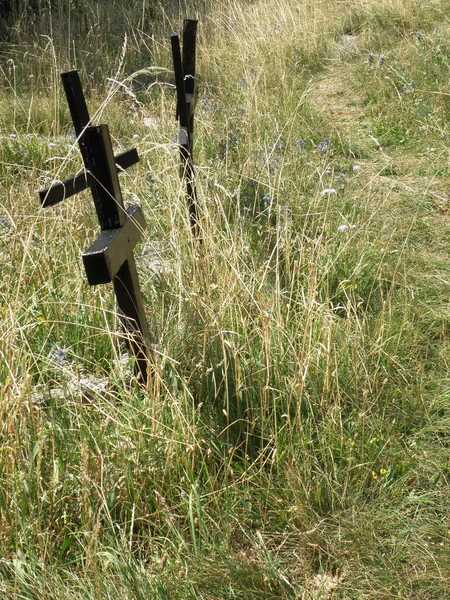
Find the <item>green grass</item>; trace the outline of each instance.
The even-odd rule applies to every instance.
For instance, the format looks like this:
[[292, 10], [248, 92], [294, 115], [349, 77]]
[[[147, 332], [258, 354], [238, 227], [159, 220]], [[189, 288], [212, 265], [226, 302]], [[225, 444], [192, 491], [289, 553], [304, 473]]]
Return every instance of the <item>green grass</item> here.
[[[41, 2], [34, 22], [12, 14], [16, 27], [3, 23], [5, 39], [0, 60], [0, 256], [2, 263], [0, 290], [0, 595], [8, 599], [287, 599], [449, 598], [449, 485], [448, 446], [450, 438], [448, 259], [448, 2], [349, 2], [335, 6], [328, 1], [204, 3], [173, 7], [138, 2], [129, 12], [122, 4], [70, 2], [48, 16]], [[141, 162], [120, 176], [124, 199], [142, 205], [148, 226], [135, 253], [156, 354], [155, 374], [145, 390], [134, 380], [132, 359], [126, 359], [111, 286], [88, 287], [80, 257], [99, 232], [88, 192], [52, 208], [40, 209], [36, 191], [82, 167], [58, 73], [79, 67], [94, 122], [108, 122], [116, 152], [137, 146]], [[179, 164], [168, 36], [186, 16], [199, 18], [198, 65], [200, 97], [197, 109], [195, 157], [203, 244], [193, 244]]]

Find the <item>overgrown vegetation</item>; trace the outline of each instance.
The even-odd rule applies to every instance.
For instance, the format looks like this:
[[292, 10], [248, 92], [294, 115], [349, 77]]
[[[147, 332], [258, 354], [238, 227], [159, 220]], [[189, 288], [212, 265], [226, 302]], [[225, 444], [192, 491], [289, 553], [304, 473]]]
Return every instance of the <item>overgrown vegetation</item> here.
[[[289, 599], [449, 599], [450, 432], [449, 339], [449, 41], [448, 1], [315, 1], [234, 1], [221, 4], [195, 3], [171, 9], [153, 3], [97, 2], [40, 3], [33, 21], [12, 17], [1, 49], [0, 238], [0, 381], [0, 591], [3, 599]], [[80, 257], [99, 231], [88, 192], [50, 209], [39, 209], [37, 190], [82, 168], [58, 74], [79, 67], [95, 123], [108, 122], [117, 151], [137, 146], [142, 161], [120, 177], [125, 199], [143, 205], [148, 226], [137, 252], [141, 280], [158, 359], [155, 376], [146, 390], [136, 385], [123, 346], [110, 287], [88, 288]], [[201, 78], [195, 148], [203, 237], [202, 247], [193, 244], [179, 167], [168, 34], [180, 29], [183, 17], [199, 17], [198, 72]]]

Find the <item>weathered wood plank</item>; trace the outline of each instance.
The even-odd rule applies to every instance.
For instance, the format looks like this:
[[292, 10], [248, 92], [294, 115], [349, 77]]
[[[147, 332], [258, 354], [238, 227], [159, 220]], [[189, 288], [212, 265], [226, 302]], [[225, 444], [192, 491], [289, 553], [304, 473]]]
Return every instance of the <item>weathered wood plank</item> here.
[[134, 248], [140, 238], [145, 227], [145, 220], [140, 206], [134, 205], [126, 210], [127, 219], [125, 223], [122, 227], [116, 229], [104, 230], [94, 242], [83, 254], [83, 261], [89, 284], [94, 285], [109, 283], [116, 276], [122, 265], [128, 258], [130, 253]]

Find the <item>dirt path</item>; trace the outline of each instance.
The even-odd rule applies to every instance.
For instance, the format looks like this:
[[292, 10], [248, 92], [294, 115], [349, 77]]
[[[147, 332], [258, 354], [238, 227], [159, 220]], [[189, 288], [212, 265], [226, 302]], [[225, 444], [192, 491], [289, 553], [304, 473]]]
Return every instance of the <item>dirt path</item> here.
[[370, 124], [366, 116], [363, 105], [363, 100], [351, 82], [352, 67], [348, 65], [343, 65], [340, 67], [333, 66], [313, 82], [308, 97], [318, 110], [323, 113], [334, 122], [336, 126], [344, 132], [356, 134], [360, 131], [362, 135], [370, 129]]
[[361, 176], [362, 190], [361, 200], [371, 205], [374, 211], [378, 211], [376, 219], [381, 238], [387, 236], [394, 252], [398, 248], [407, 248], [405, 257], [406, 279], [411, 284], [412, 294], [416, 293], [428, 314], [432, 330], [443, 330], [450, 317], [450, 306], [448, 300], [448, 291], [450, 284], [450, 238], [449, 234], [450, 220], [449, 206], [450, 194], [450, 180], [438, 172], [437, 148], [416, 151], [410, 146], [391, 145], [385, 148], [381, 146], [374, 133], [380, 116], [374, 115], [372, 107], [364, 105], [364, 99], [357, 85], [357, 65], [353, 62], [336, 65], [324, 71], [312, 82], [308, 97], [311, 104], [332, 123], [335, 133], [364, 150], [364, 158], [357, 159], [362, 168]]

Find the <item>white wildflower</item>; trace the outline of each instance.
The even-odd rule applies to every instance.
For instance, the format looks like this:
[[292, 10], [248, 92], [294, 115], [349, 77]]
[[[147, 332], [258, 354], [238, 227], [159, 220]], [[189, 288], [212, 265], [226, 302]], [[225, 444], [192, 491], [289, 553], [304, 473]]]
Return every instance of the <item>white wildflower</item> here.
[[343, 224], [339, 226], [337, 230], [339, 232], [344, 232], [350, 230], [348, 229], [353, 229], [356, 227], [355, 225]]
[[143, 124], [147, 127], [151, 127], [156, 128], [157, 126], [157, 124], [156, 119], [151, 118], [149, 117], [145, 117], [143, 120]]

